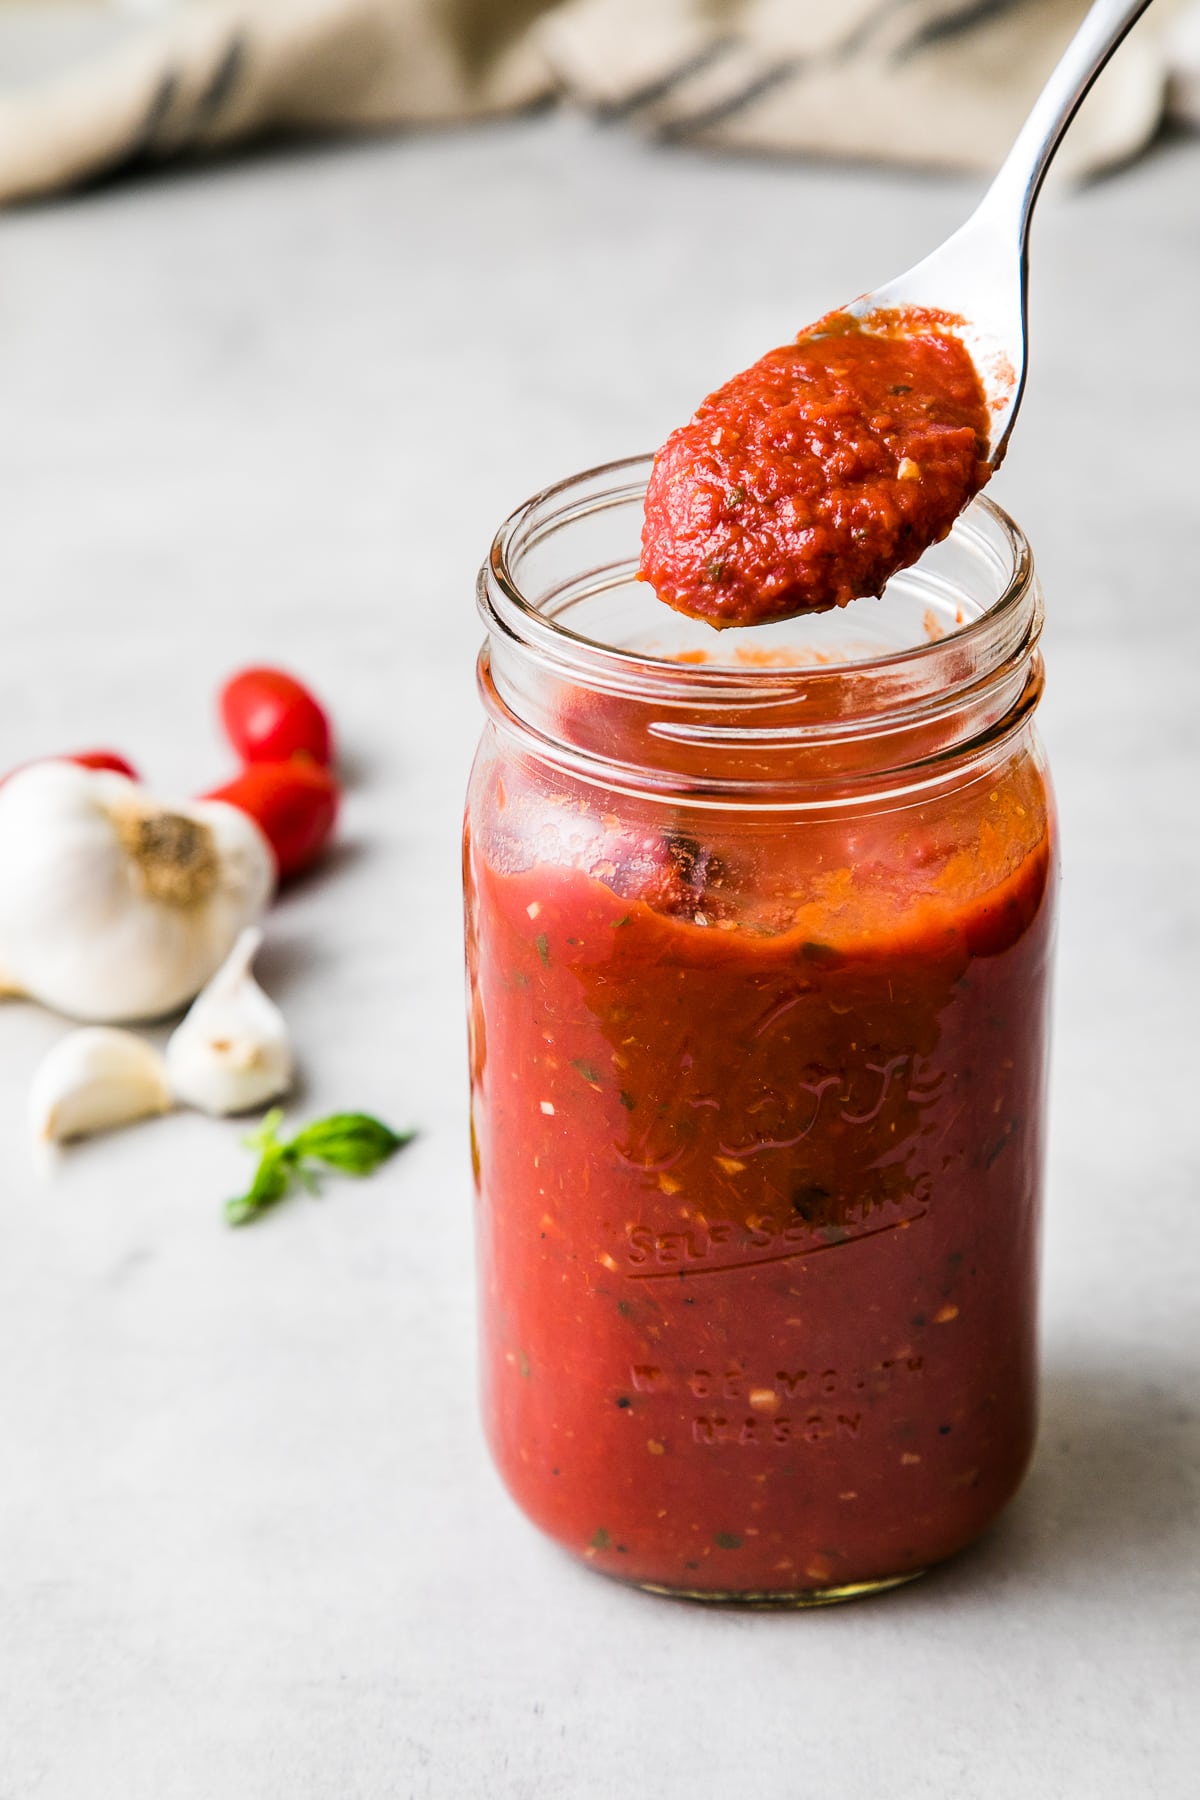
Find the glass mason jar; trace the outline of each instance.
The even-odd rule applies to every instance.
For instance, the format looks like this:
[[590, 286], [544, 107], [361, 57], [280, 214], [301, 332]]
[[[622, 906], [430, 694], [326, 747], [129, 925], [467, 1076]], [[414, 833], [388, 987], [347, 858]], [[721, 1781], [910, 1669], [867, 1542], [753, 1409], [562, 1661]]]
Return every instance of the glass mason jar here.
[[596, 1569], [656, 1591], [711, 1599], [816, 1603], [895, 1585], [953, 1553], [982, 1533], [1019, 1486], [1035, 1438], [1037, 1269], [1055, 853], [1052, 801], [1032, 717], [1042, 688], [1040, 595], [1026, 540], [999, 508], [979, 498], [921, 564], [843, 612], [720, 634], [668, 611], [635, 576], [647, 458], [563, 481], [519, 509], [498, 533], [478, 589], [489, 636], [478, 665], [487, 722], [470, 785], [465, 862], [484, 1416], [494, 1458], [516, 1501], [539, 1527]]

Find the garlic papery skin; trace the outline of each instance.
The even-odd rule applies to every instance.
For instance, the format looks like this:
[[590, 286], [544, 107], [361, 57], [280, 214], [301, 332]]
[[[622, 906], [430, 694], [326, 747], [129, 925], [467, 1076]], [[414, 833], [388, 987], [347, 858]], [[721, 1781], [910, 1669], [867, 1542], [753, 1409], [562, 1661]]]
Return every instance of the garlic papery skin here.
[[86, 1027], [72, 1032], [49, 1051], [35, 1072], [29, 1099], [29, 1121], [36, 1148], [40, 1149], [73, 1138], [95, 1133], [169, 1110], [171, 1103], [164, 1060], [155, 1046], [127, 1031], [106, 1027]]
[[242, 933], [230, 956], [169, 1039], [166, 1051], [167, 1080], [176, 1100], [214, 1115], [239, 1114], [286, 1094], [293, 1080], [293, 1056], [284, 1016], [252, 977], [251, 967], [262, 941], [262, 932], [251, 927]]
[[275, 886], [274, 858], [265, 837], [251, 818], [221, 801], [166, 805], [122, 775], [48, 761], [17, 771], [0, 788], [0, 964], [7, 988], [84, 1021], [111, 1022], [162, 1017], [190, 1001], [227, 957], [242, 928], [262, 914]]

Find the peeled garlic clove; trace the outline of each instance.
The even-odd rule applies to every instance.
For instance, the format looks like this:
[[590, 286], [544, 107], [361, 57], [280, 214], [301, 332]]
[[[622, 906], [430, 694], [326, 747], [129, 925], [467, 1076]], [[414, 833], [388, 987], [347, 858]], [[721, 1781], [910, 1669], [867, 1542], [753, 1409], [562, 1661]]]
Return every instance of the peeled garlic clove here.
[[262, 932], [253, 928], [243, 931], [229, 957], [171, 1037], [166, 1050], [167, 1080], [176, 1099], [209, 1113], [221, 1115], [248, 1111], [284, 1094], [293, 1082], [293, 1059], [284, 1016], [253, 979], [250, 969], [262, 942]]
[[261, 914], [274, 889], [274, 858], [265, 837], [251, 818], [223, 802], [201, 802], [167, 807], [125, 776], [49, 761], [17, 771], [0, 788], [0, 966], [10, 989], [79, 1019], [110, 1022], [163, 1016], [191, 1000], [228, 955], [241, 930]]
[[107, 1129], [168, 1110], [171, 1104], [163, 1058], [154, 1046], [130, 1032], [106, 1027], [89, 1027], [72, 1032], [52, 1048], [35, 1071], [29, 1102], [30, 1125], [36, 1144], [43, 1146]]

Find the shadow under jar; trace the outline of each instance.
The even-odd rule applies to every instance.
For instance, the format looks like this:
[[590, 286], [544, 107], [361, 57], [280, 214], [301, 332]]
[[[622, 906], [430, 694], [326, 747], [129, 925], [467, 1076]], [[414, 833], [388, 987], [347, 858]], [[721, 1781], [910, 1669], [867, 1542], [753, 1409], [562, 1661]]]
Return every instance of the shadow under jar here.
[[977, 498], [943, 542], [875, 599], [826, 615], [722, 634], [669, 612], [635, 576], [647, 460], [635, 459], [567, 480], [520, 508], [498, 534], [479, 586], [488, 637], [478, 668], [488, 720], [470, 784], [465, 859], [484, 1416], [494, 1458], [515, 1499], [537, 1526], [599, 1571], [658, 1591], [713, 1600], [818, 1603], [893, 1585], [956, 1552], [989, 1526], [1021, 1482], [1035, 1433], [1037, 1272], [1048, 998], [1056, 856], [1047, 769], [1031, 723], [1042, 685], [1040, 596], [1025, 539], [998, 507]]

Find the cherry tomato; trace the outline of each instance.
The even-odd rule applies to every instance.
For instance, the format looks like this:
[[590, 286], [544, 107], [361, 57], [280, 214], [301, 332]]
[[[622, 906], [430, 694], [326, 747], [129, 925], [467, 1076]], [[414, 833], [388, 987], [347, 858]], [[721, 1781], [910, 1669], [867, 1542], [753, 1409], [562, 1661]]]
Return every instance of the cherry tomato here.
[[138, 772], [128, 760], [114, 752], [106, 750], [93, 750], [67, 754], [65, 759], [89, 769], [115, 772], [121, 774], [134, 781], [141, 781]]
[[260, 667], [244, 670], [227, 681], [220, 694], [220, 714], [230, 743], [246, 763], [282, 762], [299, 755], [326, 767], [333, 762], [333, 741], [328, 717], [313, 695], [296, 679], [282, 670]]
[[240, 808], [256, 822], [268, 840], [275, 855], [281, 880], [309, 866], [320, 854], [333, 832], [341, 794], [336, 781], [327, 769], [305, 760], [249, 763], [236, 778], [205, 795], [204, 799], [222, 801]]
[[106, 750], [92, 750], [72, 753], [63, 753], [55, 757], [40, 757], [19, 765], [0, 778], [0, 784], [21, 769], [52, 760], [65, 760], [89, 769], [119, 773], [134, 781], [140, 781], [141, 777], [131, 763], [117, 753]]

